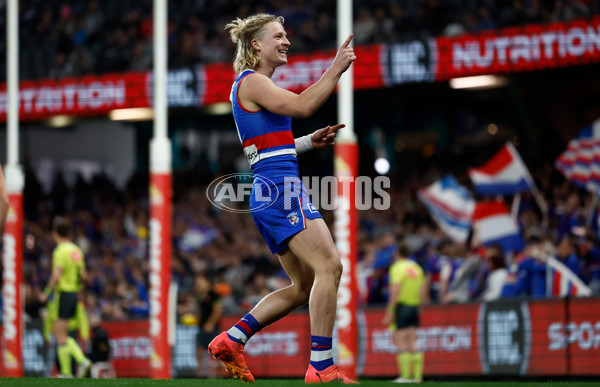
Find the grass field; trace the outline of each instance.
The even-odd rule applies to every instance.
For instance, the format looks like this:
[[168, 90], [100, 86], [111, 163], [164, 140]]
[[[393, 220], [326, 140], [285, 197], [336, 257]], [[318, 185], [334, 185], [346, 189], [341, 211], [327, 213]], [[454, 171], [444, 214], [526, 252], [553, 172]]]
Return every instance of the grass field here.
[[[250, 384], [244, 384], [237, 380], [230, 380], [175, 379], [169, 380], [135, 379], [64, 379], [42, 378], [0, 378], [0, 386], [15, 387], [26, 387], [30, 386], [43, 387], [158, 387], [174, 386], [179, 387], [206, 387], [210, 386], [221, 387], [250, 386]], [[573, 386], [577, 387], [600, 386], [600, 382], [584, 381], [548, 381], [544, 382], [538, 381], [499, 381], [495, 382], [483, 381], [448, 382], [440, 381], [424, 382], [420, 385], [429, 385], [455, 387], [489, 387], [493, 386], [522, 387], [562, 387]], [[251, 385], [258, 387], [270, 387], [305, 386], [302, 379], [271, 379], [269, 380], [260, 380]], [[374, 380], [361, 380], [361, 385], [369, 387], [373, 386], [381, 387], [398, 385], [388, 381]], [[418, 384], [407, 384], [416, 386]]]

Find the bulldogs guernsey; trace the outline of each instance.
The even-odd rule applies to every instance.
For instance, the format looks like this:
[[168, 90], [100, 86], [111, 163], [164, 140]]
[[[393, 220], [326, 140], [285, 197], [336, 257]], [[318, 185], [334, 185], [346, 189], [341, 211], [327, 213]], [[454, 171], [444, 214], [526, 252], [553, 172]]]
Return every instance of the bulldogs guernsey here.
[[274, 255], [286, 248], [288, 238], [306, 228], [306, 219], [322, 218], [320, 214], [311, 202], [307, 191], [300, 180], [294, 140], [291, 128], [291, 117], [282, 116], [263, 109], [253, 112], [242, 107], [238, 98], [238, 87], [248, 75], [255, 72], [252, 70], [244, 70], [234, 83], [230, 98], [233, 108], [233, 114], [242, 146], [255, 178], [253, 184], [249, 202], [252, 216], [261, 234]]
[[294, 139], [291, 128], [291, 117], [282, 116], [263, 109], [256, 111], [250, 111], [241, 106], [238, 97], [238, 87], [249, 74], [256, 73], [252, 70], [244, 70], [234, 83], [232, 89], [230, 99], [232, 103], [234, 119], [243, 149], [254, 175], [260, 175], [272, 180], [279, 177], [288, 176], [299, 176]]

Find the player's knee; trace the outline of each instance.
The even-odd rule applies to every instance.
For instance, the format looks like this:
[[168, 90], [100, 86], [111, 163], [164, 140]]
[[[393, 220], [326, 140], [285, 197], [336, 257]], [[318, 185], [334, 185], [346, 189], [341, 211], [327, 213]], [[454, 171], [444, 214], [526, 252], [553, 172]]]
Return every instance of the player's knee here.
[[297, 304], [300, 306], [307, 304], [309, 300], [312, 287], [312, 283], [308, 284], [304, 284], [300, 286], [297, 287], [296, 297], [297, 301]]
[[337, 286], [338, 286], [340, 281], [343, 270], [343, 266], [339, 258], [337, 259], [332, 259], [329, 266], [330, 268], [331, 274], [335, 281], [336, 285]]
[[338, 285], [343, 269], [343, 267], [337, 251], [335, 248], [333, 248], [324, 255], [319, 261], [319, 265], [315, 268], [315, 272], [318, 277], [327, 277], [334, 281]]

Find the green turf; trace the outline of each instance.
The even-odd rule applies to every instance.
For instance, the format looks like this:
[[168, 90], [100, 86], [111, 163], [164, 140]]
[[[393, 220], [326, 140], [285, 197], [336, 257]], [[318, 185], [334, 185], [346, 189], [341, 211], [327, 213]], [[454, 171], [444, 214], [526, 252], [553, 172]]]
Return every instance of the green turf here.
[[[237, 380], [212, 380], [190, 379], [157, 380], [147, 379], [66, 379], [44, 378], [0, 378], [0, 386], [15, 387], [37, 386], [42, 387], [143, 387], [147, 386], [162, 387], [172, 386], [177, 387], [229, 387], [254, 386], [259, 387], [263, 386], [270, 387], [305, 386], [302, 379], [274, 379], [260, 380], [253, 384], [245, 384]], [[488, 382], [478, 381], [456, 382], [432, 381], [420, 385], [429, 385], [455, 387], [486, 387], [490, 386], [525, 387], [564, 387], [573, 386], [577, 387], [598, 386], [599, 382], [583, 381], [558, 381], [546, 382], [508, 381]], [[361, 386], [388, 387], [398, 385], [388, 381], [372, 380], [361, 380]], [[406, 385], [419, 386], [416, 384], [408, 384]]]

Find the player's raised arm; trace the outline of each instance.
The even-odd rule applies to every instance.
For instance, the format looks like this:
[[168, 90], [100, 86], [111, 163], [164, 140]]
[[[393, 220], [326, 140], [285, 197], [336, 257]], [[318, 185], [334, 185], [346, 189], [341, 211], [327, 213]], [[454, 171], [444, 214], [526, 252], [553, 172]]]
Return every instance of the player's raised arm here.
[[317, 82], [301, 93], [297, 94], [278, 87], [269, 77], [257, 73], [248, 76], [244, 81], [243, 85], [238, 92], [242, 103], [247, 100], [274, 113], [295, 118], [306, 118], [315, 113], [329, 98], [341, 76], [349, 67], [356, 58], [354, 51], [350, 44], [354, 34], [350, 34], [346, 41], [340, 47], [332, 65]]

